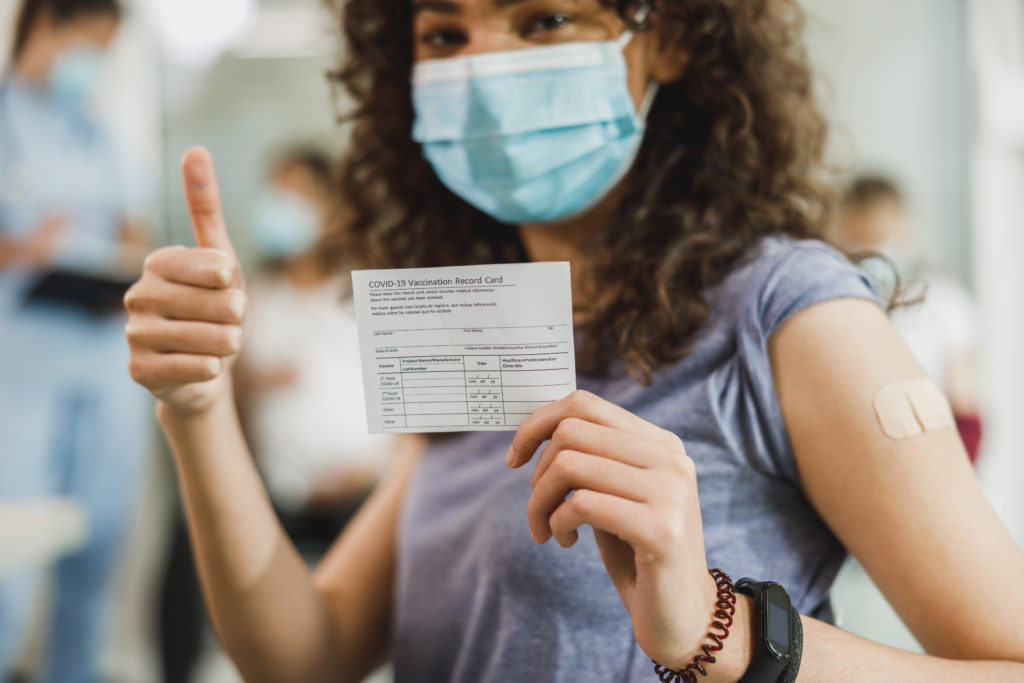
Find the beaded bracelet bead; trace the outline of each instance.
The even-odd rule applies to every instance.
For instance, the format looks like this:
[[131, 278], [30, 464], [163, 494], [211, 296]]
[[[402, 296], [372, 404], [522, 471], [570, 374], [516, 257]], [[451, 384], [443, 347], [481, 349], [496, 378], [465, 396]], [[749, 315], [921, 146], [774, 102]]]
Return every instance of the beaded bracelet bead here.
[[663, 683], [696, 683], [698, 672], [702, 677], [708, 675], [704, 664], [713, 664], [717, 661], [714, 653], [719, 652], [723, 649], [725, 640], [729, 635], [729, 630], [732, 626], [736, 607], [736, 595], [732, 580], [722, 569], [712, 569], [708, 571], [716, 582], [717, 596], [713, 617], [707, 637], [709, 641], [702, 645], [702, 653], [694, 657], [692, 662], [681, 670], [673, 670], [655, 663], [655, 672]]

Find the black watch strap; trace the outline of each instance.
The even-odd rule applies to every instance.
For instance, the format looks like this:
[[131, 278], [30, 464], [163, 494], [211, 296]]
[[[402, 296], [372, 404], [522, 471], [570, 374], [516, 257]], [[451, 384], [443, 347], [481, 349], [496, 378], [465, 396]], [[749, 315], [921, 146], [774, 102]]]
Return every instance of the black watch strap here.
[[790, 660], [783, 673], [777, 683], [795, 683], [799, 671], [802, 658], [803, 636], [802, 621], [799, 613], [794, 607], [792, 610], [792, 646]]
[[735, 583], [736, 590], [753, 598], [752, 638], [753, 644], [753, 656], [749, 667], [739, 683], [777, 683], [789, 666], [793, 647], [793, 611], [789, 596], [781, 585], [773, 582], [757, 582], [747, 577]]

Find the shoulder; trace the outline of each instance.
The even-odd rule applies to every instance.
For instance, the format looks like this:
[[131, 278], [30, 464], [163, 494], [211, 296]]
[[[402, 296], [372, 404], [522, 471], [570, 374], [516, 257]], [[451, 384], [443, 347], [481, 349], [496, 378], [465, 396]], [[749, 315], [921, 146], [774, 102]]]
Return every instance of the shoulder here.
[[839, 251], [819, 240], [797, 240], [782, 236], [764, 238], [743, 258], [723, 284], [714, 303], [722, 315], [740, 315], [746, 323], [754, 325], [764, 337], [768, 337], [794, 314], [815, 304], [830, 300], [848, 298], [863, 299], [879, 303], [878, 297], [864, 274]]

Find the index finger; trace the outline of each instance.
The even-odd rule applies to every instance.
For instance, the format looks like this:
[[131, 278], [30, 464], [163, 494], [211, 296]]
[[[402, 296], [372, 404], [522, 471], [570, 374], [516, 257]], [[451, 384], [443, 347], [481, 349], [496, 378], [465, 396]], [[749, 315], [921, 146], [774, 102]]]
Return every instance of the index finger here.
[[514, 437], [506, 458], [510, 467], [518, 468], [528, 463], [539, 446], [550, 438], [557, 426], [564, 420], [571, 417], [579, 418], [611, 428], [654, 436], [663, 430], [622, 408], [589, 392], [578, 390], [560, 400], [542, 407], [522, 422]]
[[185, 154], [182, 164], [183, 177], [186, 199], [192, 221], [197, 247], [219, 249], [235, 257], [235, 252], [229, 237], [223, 216], [220, 193], [213, 160], [209, 151], [201, 147], [193, 147]]

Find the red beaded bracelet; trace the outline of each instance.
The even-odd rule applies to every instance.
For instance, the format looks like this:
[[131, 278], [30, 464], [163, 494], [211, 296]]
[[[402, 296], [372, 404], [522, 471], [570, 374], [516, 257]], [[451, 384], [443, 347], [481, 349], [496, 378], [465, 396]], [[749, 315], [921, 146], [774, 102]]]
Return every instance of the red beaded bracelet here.
[[709, 642], [702, 645], [702, 653], [694, 657], [693, 661], [682, 670], [673, 670], [655, 663], [655, 672], [663, 683], [697, 683], [697, 672], [706, 677], [708, 673], [703, 664], [714, 664], [716, 659], [713, 653], [721, 651], [724, 646], [724, 641], [729, 635], [729, 630], [732, 626], [736, 605], [736, 595], [732, 580], [722, 569], [712, 569], [708, 571], [715, 580], [717, 591], [717, 599], [710, 629], [707, 635]]

